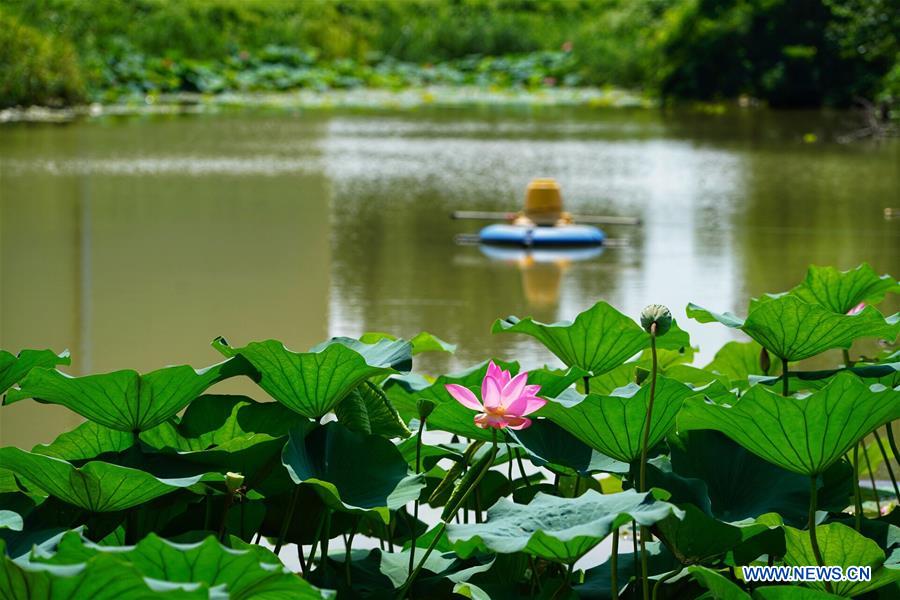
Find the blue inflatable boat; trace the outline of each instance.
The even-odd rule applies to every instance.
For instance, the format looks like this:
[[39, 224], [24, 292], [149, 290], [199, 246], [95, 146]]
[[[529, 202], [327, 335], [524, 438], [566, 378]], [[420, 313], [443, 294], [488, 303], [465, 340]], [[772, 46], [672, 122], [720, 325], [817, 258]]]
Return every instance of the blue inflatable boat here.
[[484, 227], [479, 234], [480, 243], [489, 244], [516, 245], [526, 247], [549, 246], [596, 246], [604, 244], [605, 234], [599, 229], [592, 226], [578, 224], [559, 226], [529, 226], [502, 224], [495, 224]]

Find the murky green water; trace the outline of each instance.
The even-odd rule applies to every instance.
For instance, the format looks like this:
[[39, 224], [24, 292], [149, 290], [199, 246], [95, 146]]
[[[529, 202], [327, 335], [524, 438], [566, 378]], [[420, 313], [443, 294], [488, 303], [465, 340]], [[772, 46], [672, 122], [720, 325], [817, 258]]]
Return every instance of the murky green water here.
[[[462, 367], [488, 357], [517, 358], [530, 367], [550, 358], [525, 338], [490, 335], [490, 323], [499, 316], [529, 314], [546, 321], [568, 318], [602, 298], [635, 316], [647, 302], [667, 303], [679, 316], [688, 301], [741, 313], [749, 296], [784, 289], [801, 280], [808, 262], [847, 268], [867, 260], [878, 270], [900, 274], [900, 220], [884, 220], [884, 207], [900, 207], [900, 142], [837, 144], [833, 138], [848, 128], [847, 117], [811, 113], [665, 114], [654, 111], [539, 110], [461, 110], [388, 113], [235, 114], [95, 120], [66, 125], [8, 125], [0, 127], [0, 347], [13, 351], [26, 347], [70, 348], [73, 373], [100, 372], [129, 367], [147, 370], [182, 361], [201, 367], [220, 360], [208, 343], [219, 334], [236, 343], [275, 337], [298, 350], [332, 335], [356, 335], [372, 329], [410, 336], [423, 328], [460, 345], [455, 357], [429, 357], [418, 363], [426, 372]], [[587, 261], [543, 256], [489, 257], [477, 246], [455, 244], [456, 234], [476, 232], [482, 223], [449, 220], [451, 210], [511, 210], [519, 206], [526, 182], [534, 176], [557, 177], [571, 212], [641, 216], [645, 226], [606, 228], [618, 245]], [[0, 444], [32, 445], [79, 421], [63, 409], [21, 402], [0, 411]], [[701, 363], [734, 334], [721, 326], [683, 323], [703, 349]], [[259, 394], [249, 383], [229, 383], [230, 389]], [[803, 143], [806, 133], [815, 133], [818, 143]]]

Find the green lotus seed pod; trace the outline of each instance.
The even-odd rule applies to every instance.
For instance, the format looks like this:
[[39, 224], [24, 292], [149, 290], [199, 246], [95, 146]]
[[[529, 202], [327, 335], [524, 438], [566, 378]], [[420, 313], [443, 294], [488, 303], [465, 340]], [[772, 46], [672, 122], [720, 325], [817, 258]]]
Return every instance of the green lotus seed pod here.
[[233, 494], [243, 485], [244, 481], [244, 477], [241, 473], [227, 472], [225, 476], [225, 480], [226, 486], [229, 492]]
[[649, 333], [651, 333], [651, 326], [656, 322], [656, 336], [664, 335], [670, 329], [672, 322], [672, 318], [671, 313], [667, 307], [657, 304], [653, 304], [644, 308], [640, 316], [641, 326]]
[[419, 416], [420, 421], [424, 422], [433, 411], [437, 407], [435, 403], [429, 400], [425, 399], [419, 399], [417, 402], [417, 408]]

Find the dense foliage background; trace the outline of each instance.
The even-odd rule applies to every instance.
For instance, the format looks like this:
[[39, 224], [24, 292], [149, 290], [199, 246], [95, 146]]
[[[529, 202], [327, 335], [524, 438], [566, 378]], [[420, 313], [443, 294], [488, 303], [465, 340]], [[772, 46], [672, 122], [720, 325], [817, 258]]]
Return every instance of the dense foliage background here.
[[197, 91], [205, 92], [412, 86], [429, 84], [543, 87], [553, 86], [610, 85], [639, 89], [666, 99], [722, 100], [747, 95], [777, 106], [847, 106], [861, 98], [891, 104], [900, 98], [900, 6], [899, 0], [455, 0], [442, 2], [416, 0], [5, 0], [0, 5], [0, 106], [36, 104], [64, 105], [87, 100], [113, 101], [124, 96], [157, 92]]

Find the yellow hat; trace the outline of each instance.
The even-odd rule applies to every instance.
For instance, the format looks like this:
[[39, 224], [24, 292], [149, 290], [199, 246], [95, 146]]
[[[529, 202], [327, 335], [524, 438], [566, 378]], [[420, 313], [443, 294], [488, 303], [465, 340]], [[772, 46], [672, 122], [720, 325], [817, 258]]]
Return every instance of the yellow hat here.
[[560, 187], [554, 178], [536, 178], [529, 183], [526, 189], [524, 209], [526, 214], [537, 214], [560, 213], [562, 210], [562, 201]]

